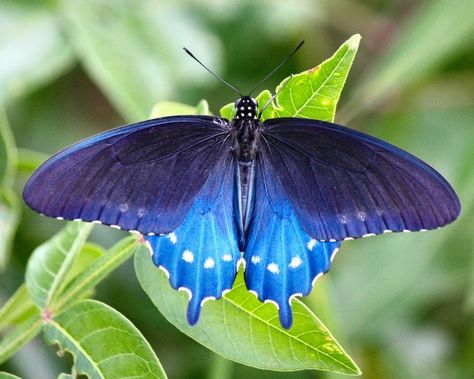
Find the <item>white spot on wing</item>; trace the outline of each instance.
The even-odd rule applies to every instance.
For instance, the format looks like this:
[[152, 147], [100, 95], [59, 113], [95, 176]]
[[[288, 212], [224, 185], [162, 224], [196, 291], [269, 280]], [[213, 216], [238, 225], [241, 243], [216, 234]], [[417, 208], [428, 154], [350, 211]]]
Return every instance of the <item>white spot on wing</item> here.
[[117, 225], [113, 224], [115, 225], [111, 225], [109, 226], [115, 229], [119, 229], [120, 231], [121, 227], [118, 225]]
[[215, 264], [215, 262], [213, 258], [210, 257], [206, 258], [206, 259], [204, 263], [204, 268], [206, 269], [210, 269], [214, 268]]
[[64, 220], [64, 218], [62, 217], [56, 217], [57, 220]]
[[172, 244], [176, 244], [177, 242], [177, 237], [175, 233], [173, 232], [172, 232], [167, 235], [167, 236]]
[[357, 211], [357, 216], [361, 221], [365, 221], [367, 216], [366, 212], [360, 211], [358, 213]]
[[261, 260], [262, 259], [258, 256], [253, 255], [251, 258], [251, 262], [254, 264], [258, 264]]
[[317, 243], [318, 242], [314, 239], [310, 239], [307, 244], [307, 248], [311, 251], [312, 251], [314, 247]]
[[291, 269], [295, 269], [301, 265], [303, 263], [300, 257], [298, 256], [294, 256], [293, 258], [292, 256], [291, 262], [289, 264], [289, 268]]
[[123, 203], [119, 205], [119, 208], [120, 212], [124, 213], [124, 212], [128, 211], [129, 207], [127, 203]]
[[279, 268], [277, 264], [275, 263], [271, 263], [267, 265], [267, 270], [274, 274], [279, 274]]
[[223, 261], [228, 262], [232, 261], [232, 257], [231, 254], [227, 253], [223, 255], [222, 258]]
[[182, 259], [186, 262], [188, 263], [192, 263], [194, 260], [194, 256], [192, 252], [190, 250], [186, 249], [183, 253], [182, 255]]

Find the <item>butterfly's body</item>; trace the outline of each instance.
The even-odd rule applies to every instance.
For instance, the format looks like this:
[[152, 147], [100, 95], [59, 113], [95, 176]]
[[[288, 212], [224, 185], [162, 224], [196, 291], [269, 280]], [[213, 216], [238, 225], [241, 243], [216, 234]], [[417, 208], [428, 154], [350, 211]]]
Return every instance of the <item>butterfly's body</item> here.
[[262, 125], [257, 116], [257, 103], [255, 99], [248, 97], [244, 97], [236, 102], [236, 116], [230, 121], [230, 126], [232, 130], [233, 139], [231, 152], [236, 166], [235, 197], [237, 201], [236, 208], [236, 220], [238, 224], [239, 234], [239, 246], [242, 252], [245, 247], [245, 237], [250, 218], [253, 198], [254, 198], [255, 162], [258, 152], [259, 133]]
[[61, 219], [97, 222], [143, 234], [152, 252], [154, 263], [168, 273], [172, 287], [189, 291], [188, 322], [196, 323], [204, 300], [220, 298], [232, 285], [240, 262], [244, 261], [246, 286], [261, 300], [277, 304], [282, 325], [289, 328], [292, 322], [291, 298], [309, 294], [315, 279], [329, 270], [333, 257], [343, 240], [394, 231], [412, 231], [437, 228], [456, 220], [460, 211], [459, 199], [445, 179], [432, 168], [407, 152], [371, 136], [329, 122], [295, 118], [279, 118], [260, 121], [255, 100], [245, 96], [236, 102], [236, 116], [231, 120], [208, 116], [175, 116], [149, 120], [115, 129], [77, 143], [52, 157], [35, 172], [25, 187], [24, 199], [29, 206], [40, 213]]

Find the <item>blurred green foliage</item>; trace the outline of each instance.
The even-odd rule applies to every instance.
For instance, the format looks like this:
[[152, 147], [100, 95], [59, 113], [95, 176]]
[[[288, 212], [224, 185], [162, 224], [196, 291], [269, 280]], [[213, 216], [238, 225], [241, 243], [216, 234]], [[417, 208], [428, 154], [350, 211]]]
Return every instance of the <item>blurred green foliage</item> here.
[[[362, 33], [361, 47], [339, 105], [336, 121], [381, 137], [419, 156], [439, 170], [456, 188], [463, 204], [462, 217], [452, 225], [436, 232], [384, 236], [345, 243], [329, 275], [323, 276], [306, 303], [324, 321], [358, 363], [367, 378], [470, 378], [474, 376], [474, 235], [473, 231], [474, 145], [474, 39], [474, 1], [369, 1], [330, 0], [289, 2], [281, 0], [248, 1], [117, 1], [93, 0], [81, 2], [71, 0], [0, 2], [0, 101], [4, 105], [19, 151], [19, 157], [0, 162], [1, 197], [18, 198], [25, 180], [39, 160], [70, 143], [125, 122], [147, 118], [153, 103], [163, 100], [195, 104], [202, 98], [208, 99], [212, 113], [236, 97], [182, 53], [181, 46], [186, 46], [244, 93], [256, 83], [303, 37], [307, 45], [264, 86], [271, 89], [287, 75], [310, 68], [330, 55], [351, 34]], [[137, 324], [158, 355], [170, 378], [210, 377], [285, 378], [335, 377], [339, 375], [315, 372], [283, 373], [265, 372], [224, 361], [177, 331], [160, 315], [139, 288], [130, 262], [113, 273], [98, 289], [97, 295]], [[14, 240], [8, 269], [0, 274], [0, 304], [6, 300], [23, 280], [26, 262], [31, 251], [64, 225], [41, 217], [22, 206], [22, 218]], [[32, 341], [0, 369], [28, 378], [56, 377], [68, 364], [54, 358], [54, 350]], [[125, 234], [105, 228], [96, 228], [92, 239], [108, 247]], [[1, 201], [0, 222], [9, 219], [4, 210], [20, 209], [14, 202]], [[0, 237], [0, 259], [8, 237], [3, 231]], [[11, 156], [0, 147], [0, 157]], [[18, 172], [15, 183], [11, 183], [15, 168]]]

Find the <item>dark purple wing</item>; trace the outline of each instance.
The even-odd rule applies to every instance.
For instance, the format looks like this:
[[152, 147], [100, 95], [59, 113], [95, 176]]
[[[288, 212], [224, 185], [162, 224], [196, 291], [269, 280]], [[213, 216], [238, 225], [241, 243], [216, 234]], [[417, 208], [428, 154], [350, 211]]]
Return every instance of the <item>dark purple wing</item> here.
[[[114, 225], [126, 230], [136, 230], [144, 234], [171, 232], [180, 224], [190, 209], [195, 198], [210, 175], [218, 175], [223, 169], [229, 149], [229, 134], [227, 120], [206, 116], [175, 116], [145, 121], [118, 128], [87, 139], [61, 151], [44, 163], [32, 176], [25, 187], [23, 196], [26, 203], [34, 210], [45, 215], [70, 220], [96, 221], [109, 225]], [[207, 196], [217, 196], [218, 188], [214, 192], [207, 190]]]
[[277, 175], [298, 216], [303, 228], [311, 235], [318, 239], [327, 241], [354, 238], [391, 231], [415, 231], [438, 228], [455, 220], [460, 212], [460, 202], [455, 192], [443, 177], [428, 165], [412, 155], [396, 147], [371, 136], [331, 123], [315, 120], [291, 118], [265, 120], [261, 137], [259, 159]]

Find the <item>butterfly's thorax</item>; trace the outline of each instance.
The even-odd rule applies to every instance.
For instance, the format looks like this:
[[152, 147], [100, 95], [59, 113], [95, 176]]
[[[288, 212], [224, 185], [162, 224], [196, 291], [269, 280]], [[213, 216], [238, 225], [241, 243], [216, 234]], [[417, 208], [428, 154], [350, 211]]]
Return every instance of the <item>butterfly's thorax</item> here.
[[236, 114], [231, 123], [234, 137], [232, 151], [237, 162], [236, 169], [236, 197], [238, 214], [236, 216], [240, 234], [240, 247], [243, 248], [245, 241], [245, 235], [249, 220], [253, 203], [255, 173], [254, 169], [255, 161], [258, 151], [258, 137], [261, 127], [261, 123], [257, 117], [257, 104], [255, 100], [249, 97], [244, 97], [236, 102]]

